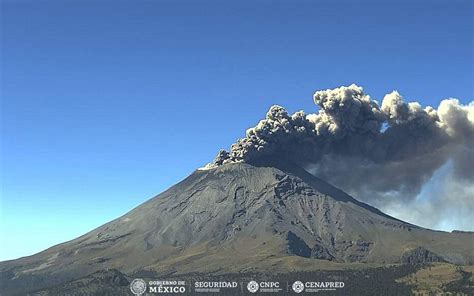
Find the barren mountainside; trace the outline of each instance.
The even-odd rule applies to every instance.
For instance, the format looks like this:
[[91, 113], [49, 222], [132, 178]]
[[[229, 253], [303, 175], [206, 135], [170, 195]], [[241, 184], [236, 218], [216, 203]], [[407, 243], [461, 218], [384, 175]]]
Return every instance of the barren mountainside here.
[[1, 285], [8, 288], [21, 283], [27, 289], [30, 282], [38, 289], [50, 282], [52, 277], [59, 283], [82, 277], [100, 270], [115, 269], [128, 274], [142, 270], [151, 270], [164, 273], [209, 272], [243, 272], [270, 268], [276, 272], [330, 268], [339, 264], [356, 265], [362, 263], [380, 264], [389, 263], [410, 263], [443, 261], [460, 264], [474, 264], [474, 235], [468, 232], [450, 233], [425, 229], [393, 218], [366, 204], [359, 202], [335, 187], [311, 175], [299, 167], [288, 164], [272, 165], [252, 165], [244, 163], [231, 163], [207, 170], [197, 170], [181, 182], [122, 216], [76, 239], [53, 247], [35, 255], [0, 263]]

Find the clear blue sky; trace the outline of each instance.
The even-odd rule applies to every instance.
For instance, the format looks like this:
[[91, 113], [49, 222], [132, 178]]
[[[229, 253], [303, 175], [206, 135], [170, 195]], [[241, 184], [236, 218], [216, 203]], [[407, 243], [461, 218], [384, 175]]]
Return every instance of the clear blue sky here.
[[447, 97], [456, 97], [465, 103], [473, 99], [473, 1], [371, 1], [256, 1], [241, 3], [164, 1], [20, 1], [6, 0], [2, 2], [1, 77], [2, 116], [0, 261], [31, 254], [53, 245], [76, 237], [126, 212], [190, 174], [194, 169], [212, 160], [220, 148], [226, 148], [248, 128], [262, 118], [270, 105], [277, 103], [286, 106], [291, 112], [303, 109], [313, 113], [312, 93], [316, 90], [354, 83], [364, 86], [367, 92], [380, 99], [387, 92], [397, 88], [406, 98], [437, 106], [440, 100]]

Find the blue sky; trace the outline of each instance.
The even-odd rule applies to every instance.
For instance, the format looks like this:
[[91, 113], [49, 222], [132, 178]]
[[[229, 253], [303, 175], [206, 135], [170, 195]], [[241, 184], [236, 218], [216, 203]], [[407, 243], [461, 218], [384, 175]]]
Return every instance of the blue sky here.
[[0, 261], [32, 254], [53, 245], [76, 237], [126, 212], [185, 177], [198, 167], [212, 160], [220, 148], [226, 148], [248, 128], [262, 118], [271, 104], [280, 104], [292, 111], [315, 112], [312, 95], [315, 90], [357, 83], [375, 98], [381, 99], [385, 93], [397, 89], [408, 99], [436, 106], [445, 97], [455, 97], [466, 103], [473, 99], [473, 9], [471, 1], [264, 1], [238, 2], [104, 1], [2, 1], [1, 72], [1, 138]]

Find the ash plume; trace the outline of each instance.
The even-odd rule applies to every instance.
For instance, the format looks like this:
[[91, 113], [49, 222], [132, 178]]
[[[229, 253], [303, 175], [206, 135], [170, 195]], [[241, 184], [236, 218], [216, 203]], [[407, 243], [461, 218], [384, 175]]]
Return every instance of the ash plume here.
[[[319, 112], [312, 114], [305, 114], [302, 110], [290, 115], [285, 108], [275, 105], [267, 112], [266, 117], [255, 126], [247, 130], [245, 137], [232, 144], [230, 151], [221, 151], [209, 167], [235, 162], [255, 163], [268, 158], [284, 159], [301, 165], [317, 176], [343, 189], [359, 199], [370, 203], [383, 209], [400, 209], [400, 204], [412, 205], [424, 186], [432, 179], [434, 173], [449, 162], [452, 163], [449, 178], [449, 186], [459, 188], [454, 182], [473, 182], [474, 152], [474, 104], [463, 105], [456, 99], [444, 99], [436, 109], [429, 107], [422, 107], [418, 102], [408, 102], [396, 91], [387, 94], [380, 104], [363, 91], [362, 87], [353, 85], [318, 91], [313, 96], [314, 101], [319, 107]], [[460, 194], [459, 197], [473, 208], [473, 194]]]

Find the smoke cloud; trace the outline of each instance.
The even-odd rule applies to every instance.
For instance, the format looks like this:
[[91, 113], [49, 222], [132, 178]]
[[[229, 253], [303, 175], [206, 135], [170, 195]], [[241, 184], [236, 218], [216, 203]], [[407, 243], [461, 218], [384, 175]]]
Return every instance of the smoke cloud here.
[[[464, 205], [464, 210], [471, 209], [468, 216], [473, 216], [474, 191], [472, 185], [474, 178], [474, 104], [463, 105], [456, 99], [444, 99], [436, 109], [428, 106], [424, 108], [417, 102], [407, 102], [397, 91], [387, 94], [380, 104], [364, 92], [362, 87], [353, 85], [318, 91], [313, 96], [315, 102], [320, 108], [317, 113], [309, 114], [300, 111], [290, 115], [282, 106], [272, 106], [264, 119], [246, 132], [246, 136], [232, 145], [230, 151], [221, 150], [210, 167], [235, 162], [255, 163], [267, 158], [285, 159], [303, 166], [317, 176], [341, 188], [355, 197], [396, 215], [405, 216], [426, 227], [433, 227], [433, 221], [443, 221], [443, 215], [454, 211], [443, 210], [448, 202], [452, 205]], [[423, 207], [418, 207], [421, 193], [427, 194], [425, 189], [433, 181], [435, 174], [444, 170], [444, 176], [439, 189], [423, 199]], [[451, 217], [451, 225], [457, 225], [474, 230], [473, 223], [454, 221], [457, 217]], [[422, 221], [413, 213], [422, 208], [432, 218]]]

